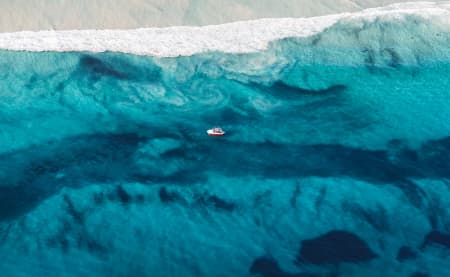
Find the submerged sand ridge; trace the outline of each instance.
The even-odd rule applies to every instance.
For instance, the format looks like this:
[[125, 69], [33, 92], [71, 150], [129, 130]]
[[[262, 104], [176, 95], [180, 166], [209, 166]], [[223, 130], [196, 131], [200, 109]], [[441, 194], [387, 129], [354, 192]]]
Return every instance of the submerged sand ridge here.
[[[346, 12], [353, 12], [367, 8], [382, 6], [398, 2], [407, 2], [397, 0], [280, 0], [261, 0], [257, 1], [239, 0], [112, 0], [108, 1], [98, 0], [53, 0], [39, 1], [15, 0], [13, 1], [0, 1], [0, 32], [13, 32], [17, 31], [98, 29], [129, 29], [151, 27], [163, 27], [185, 25], [191, 25], [198, 26], [214, 24], [220, 24], [235, 21], [274, 17], [307, 17]], [[413, 0], [408, 2], [418, 2]]]

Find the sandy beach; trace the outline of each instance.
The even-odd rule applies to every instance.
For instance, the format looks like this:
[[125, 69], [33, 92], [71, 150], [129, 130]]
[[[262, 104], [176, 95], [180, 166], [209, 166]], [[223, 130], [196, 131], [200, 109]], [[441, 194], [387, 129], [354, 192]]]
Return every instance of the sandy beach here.
[[115, 0], [108, 1], [98, 0], [53, 0], [39, 1], [13, 0], [13, 1], [0, 1], [0, 32], [11, 32], [27, 30], [64, 30], [87, 29], [130, 29], [148, 27], [161, 27], [185, 25], [192, 25], [196, 26], [225, 23], [234, 21], [273, 17], [307, 17], [337, 13], [358, 11], [366, 8], [382, 6], [393, 3], [407, 1], [385, 0], [318, 0], [314, 1], [306, 0], [262, 0], [258, 1], [240, 0]]

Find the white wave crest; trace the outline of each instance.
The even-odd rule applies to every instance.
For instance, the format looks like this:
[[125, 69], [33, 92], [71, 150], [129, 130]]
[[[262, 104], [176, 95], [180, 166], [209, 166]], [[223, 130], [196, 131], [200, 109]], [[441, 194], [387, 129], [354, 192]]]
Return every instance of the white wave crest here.
[[98, 52], [111, 51], [161, 57], [187, 56], [208, 51], [217, 51], [229, 53], [245, 53], [265, 50], [271, 41], [290, 37], [294, 38], [311, 36], [322, 32], [332, 26], [338, 24], [354, 25], [361, 24], [361, 29], [364, 22], [379, 20], [385, 22], [407, 19], [407, 16], [414, 15], [432, 22], [450, 31], [450, 2], [415, 2], [390, 5], [385, 7], [369, 9], [359, 12], [308, 18], [294, 18], [264, 19], [198, 27], [186, 27], [151, 28], [128, 30], [84, 30], [62, 31], [28, 31], [0, 34], [0, 49], [6, 50], [29, 51], [83, 51]]

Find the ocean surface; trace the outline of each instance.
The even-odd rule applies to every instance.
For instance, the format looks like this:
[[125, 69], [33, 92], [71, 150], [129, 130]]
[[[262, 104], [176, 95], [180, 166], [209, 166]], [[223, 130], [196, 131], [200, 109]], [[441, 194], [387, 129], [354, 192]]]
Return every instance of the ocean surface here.
[[[414, 64], [405, 63], [397, 48], [382, 48], [377, 52], [367, 49], [357, 50], [365, 59], [359, 64], [344, 61], [353, 58], [356, 50], [326, 48], [312, 53], [301, 39], [285, 39], [272, 43], [266, 51], [244, 54], [204, 53], [188, 57], [156, 58], [117, 53], [0, 51], [0, 270], [2, 276], [220, 276], [450, 276], [450, 61], [446, 59], [422, 59], [418, 55]], [[219, 138], [208, 137], [205, 130], [220, 125], [228, 134]], [[433, 57], [450, 53], [450, 47], [432, 51]], [[334, 52], [343, 62], [325, 62], [321, 57], [332, 57]], [[448, 41], [448, 33], [441, 38]]]

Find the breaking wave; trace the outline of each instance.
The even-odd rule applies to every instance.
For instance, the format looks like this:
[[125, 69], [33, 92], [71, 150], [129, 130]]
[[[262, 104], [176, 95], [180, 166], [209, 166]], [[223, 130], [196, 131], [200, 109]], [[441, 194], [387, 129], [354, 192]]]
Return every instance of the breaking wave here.
[[[430, 57], [449, 58], [448, 51], [444, 53], [440, 51], [447, 49], [450, 8], [450, 2], [417, 2], [390, 5], [382, 8], [369, 9], [359, 12], [308, 18], [263, 19], [200, 27], [177, 27], [128, 30], [92, 30], [21, 32], [0, 34], [0, 49], [11, 50], [44, 51], [81, 51], [100, 52], [109, 51], [160, 57], [186, 56], [211, 51], [218, 51], [228, 53], [245, 53], [266, 50], [270, 42], [286, 38], [305, 38], [305, 45], [314, 46], [319, 42], [334, 45], [350, 50], [366, 46], [383, 48], [401, 46], [398, 52], [405, 62], [413, 62], [417, 53]], [[434, 54], [426, 50], [431, 44]], [[382, 54], [389, 58], [390, 52]], [[410, 47], [418, 43], [419, 47]], [[324, 41], [318, 40], [317, 35]]]

